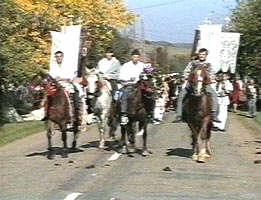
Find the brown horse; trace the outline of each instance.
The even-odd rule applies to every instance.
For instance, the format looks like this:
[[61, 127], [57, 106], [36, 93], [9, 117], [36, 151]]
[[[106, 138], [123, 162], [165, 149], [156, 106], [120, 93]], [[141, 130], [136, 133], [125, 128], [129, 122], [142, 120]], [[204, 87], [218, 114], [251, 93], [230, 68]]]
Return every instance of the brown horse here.
[[138, 121], [138, 129], [139, 133], [143, 135], [143, 144], [142, 155], [145, 156], [149, 155], [150, 151], [148, 151], [147, 146], [147, 128], [149, 120], [149, 115], [153, 109], [154, 105], [154, 95], [155, 91], [153, 89], [152, 84], [150, 80], [140, 80], [137, 84], [135, 88], [132, 96], [128, 100], [128, 109], [127, 113], [129, 120], [128, 124], [126, 125], [121, 125], [121, 138], [120, 145], [123, 149], [123, 153], [129, 153], [129, 151], [127, 143], [130, 143], [131, 146], [135, 148], [136, 121], [137, 123]]
[[193, 154], [192, 159], [198, 162], [202, 162], [204, 163], [206, 159], [210, 157], [211, 153], [210, 145], [209, 141], [211, 136], [212, 121], [211, 114], [211, 106], [212, 102], [211, 97], [207, 94], [206, 89], [210, 82], [210, 78], [208, 73], [205, 68], [198, 68], [189, 76], [189, 81], [191, 85], [191, 90], [188, 94], [187, 98], [185, 99], [184, 106], [184, 117], [192, 133], [192, 138]]
[[[75, 149], [77, 144], [77, 139], [79, 134], [80, 118], [80, 112], [77, 97], [77, 92], [71, 93], [64, 88], [64, 84], [67, 85], [73, 89], [73, 84], [68, 81], [63, 81], [62, 85], [61, 82], [55, 80], [48, 76], [48, 83], [46, 87], [47, 93], [48, 94], [47, 99], [47, 112], [48, 120], [46, 121], [48, 144], [48, 150], [53, 151], [52, 141], [52, 137], [55, 130], [56, 129], [60, 130], [62, 134], [63, 148], [62, 156], [67, 158], [67, 131], [73, 131], [74, 136], [72, 144], [72, 149]], [[71, 128], [68, 130], [68, 125], [71, 125]]]

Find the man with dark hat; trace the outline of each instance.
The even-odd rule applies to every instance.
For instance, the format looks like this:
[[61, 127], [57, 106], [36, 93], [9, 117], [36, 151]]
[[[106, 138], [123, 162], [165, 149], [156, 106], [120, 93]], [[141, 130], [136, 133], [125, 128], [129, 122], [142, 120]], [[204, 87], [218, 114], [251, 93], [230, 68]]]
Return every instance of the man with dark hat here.
[[121, 125], [125, 125], [128, 123], [127, 110], [128, 106], [128, 102], [127, 101], [129, 97], [133, 96], [134, 86], [140, 79], [140, 76], [144, 70], [144, 63], [140, 62], [140, 54], [139, 52], [136, 48], [132, 53], [131, 61], [128, 62], [124, 64], [121, 68], [119, 75], [119, 80], [120, 80], [122, 84], [122, 88], [120, 90], [121, 96], [120, 94], [121, 110]]

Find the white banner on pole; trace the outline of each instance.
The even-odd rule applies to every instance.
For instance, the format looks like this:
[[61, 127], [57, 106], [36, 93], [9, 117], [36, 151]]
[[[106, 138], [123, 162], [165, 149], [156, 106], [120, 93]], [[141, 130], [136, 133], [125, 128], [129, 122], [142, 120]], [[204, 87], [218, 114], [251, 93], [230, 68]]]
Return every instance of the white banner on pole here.
[[238, 33], [221, 32], [221, 40], [220, 57], [220, 67], [223, 72], [227, 72], [230, 68], [230, 72], [232, 73], [235, 73], [236, 67], [237, 56], [239, 45], [240, 38], [240, 34]]
[[199, 27], [200, 37], [199, 41], [196, 41], [197, 45], [197, 52], [200, 48], [204, 48], [208, 49], [209, 53], [207, 60], [213, 67], [216, 73], [217, 71], [227, 72], [229, 69], [231, 73], [235, 73], [236, 69], [236, 66], [237, 54], [239, 46], [240, 38], [240, 34], [238, 33], [222, 32], [222, 25], [216, 24], [211, 24], [209, 25], [200, 25]]
[[222, 31], [222, 25], [216, 24], [214, 25], [200, 25], [200, 40], [198, 44], [198, 48], [196, 49], [204, 48], [208, 49], [209, 53], [207, 59], [207, 60], [213, 67], [216, 73], [217, 72], [218, 72], [220, 68], [219, 65], [219, 55], [218, 57], [220, 50], [220, 35]]
[[[51, 31], [52, 41], [52, 45], [50, 63], [50, 70], [52, 76], [57, 77], [55, 76], [62, 78], [71, 79], [71, 80], [76, 77], [77, 77], [78, 69], [78, 61], [80, 46], [80, 42], [81, 26], [79, 25], [75, 25], [73, 26], [69, 26], [63, 27], [61, 32], [57, 32]], [[64, 53], [64, 57], [62, 65], [59, 68], [56, 62], [55, 55], [54, 55], [56, 51], [61, 51]]]

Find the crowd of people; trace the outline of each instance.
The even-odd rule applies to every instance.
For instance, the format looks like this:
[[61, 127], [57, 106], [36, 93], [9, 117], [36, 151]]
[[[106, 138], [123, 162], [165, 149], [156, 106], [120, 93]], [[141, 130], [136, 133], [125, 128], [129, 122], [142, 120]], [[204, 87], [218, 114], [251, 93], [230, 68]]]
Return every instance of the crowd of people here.
[[[110, 48], [105, 51], [105, 56], [98, 62], [96, 67], [86, 68], [84, 73], [88, 73], [90, 71], [95, 71], [110, 82], [112, 95], [115, 101], [120, 101], [121, 112], [120, 115], [120, 122], [123, 126], [128, 123], [128, 118], [127, 113], [128, 103], [127, 99], [132, 96], [136, 83], [141, 79], [150, 79], [153, 83], [154, 87], [157, 92], [154, 103], [153, 108], [151, 108], [150, 119], [153, 124], [160, 124], [164, 117], [164, 113], [172, 109], [176, 110], [177, 115], [174, 122], [179, 122], [183, 121], [182, 111], [184, 99], [185, 99], [189, 91], [190, 85], [188, 78], [191, 72], [196, 68], [204, 65], [207, 69], [211, 78], [211, 83], [207, 85], [206, 90], [210, 95], [212, 100], [211, 115], [214, 125], [213, 130], [222, 131], [226, 131], [227, 112], [231, 110], [236, 113], [238, 112], [238, 108], [242, 103], [247, 102], [248, 108], [248, 117], [252, 118], [256, 117], [258, 101], [260, 95], [258, 85], [251, 77], [247, 82], [241, 80], [238, 76], [234, 77], [230, 74], [222, 72], [216, 73], [210, 63], [207, 62], [208, 50], [204, 48], [200, 49], [198, 52], [197, 58], [192, 60], [186, 67], [183, 73], [177, 73], [164, 75], [164, 74], [159, 75], [156, 69], [148, 62], [141, 62], [141, 56], [139, 50], [134, 50], [131, 55], [130, 61], [126, 62], [125, 64], [121, 65], [119, 61], [115, 56], [112, 49]], [[63, 57], [63, 52], [59, 51], [54, 54], [58, 65], [50, 71], [50, 75], [57, 80], [66, 79], [70, 79], [80, 95], [85, 92], [80, 92], [81, 88], [79, 85], [83, 80], [78, 78], [75, 75], [63, 77], [64, 74], [67, 75], [61, 68]], [[43, 120], [48, 119], [48, 108], [46, 108], [46, 113]], [[49, 107], [47, 103], [45, 107]]]

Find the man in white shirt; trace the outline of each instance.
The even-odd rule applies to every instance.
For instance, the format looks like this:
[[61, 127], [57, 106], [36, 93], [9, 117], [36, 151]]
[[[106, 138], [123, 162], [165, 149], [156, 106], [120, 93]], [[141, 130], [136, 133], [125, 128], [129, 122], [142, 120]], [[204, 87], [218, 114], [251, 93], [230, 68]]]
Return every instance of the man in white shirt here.
[[[77, 72], [78, 71], [74, 72], [70, 69], [63, 68], [64, 53], [62, 51], [59, 51], [55, 52], [55, 57], [56, 63], [50, 68], [49, 75], [53, 78], [60, 82], [61, 85], [70, 93], [75, 93], [75, 106], [77, 109], [79, 113], [80, 116], [83, 108], [82, 105], [81, 97], [84, 95], [81, 86], [76, 78]], [[42, 121], [44, 121], [48, 119], [48, 107], [49, 109], [48, 100], [48, 96], [47, 99], [45, 103], [45, 115]]]
[[114, 56], [113, 50], [111, 48], [107, 48], [105, 56], [107, 57], [101, 59], [98, 63], [97, 69], [99, 73], [102, 73], [104, 78], [106, 79], [110, 82], [112, 89], [112, 95], [113, 97], [118, 88], [117, 85], [117, 81], [119, 74], [121, 66], [121, 65], [118, 59], [115, 57]]
[[120, 70], [119, 77], [118, 79], [122, 82], [122, 86], [123, 86], [120, 90], [121, 95], [120, 99], [121, 105], [121, 125], [126, 125], [128, 122], [127, 112], [128, 104], [127, 100], [132, 96], [133, 96], [134, 89], [134, 85], [140, 80], [140, 76], [144, 70], [144, 64], [138, 60], [140, 60], [140, 54], [138, 50], [137, 49], [132, 52], [132, 57], [131, 61], [128, 62], [123, 65]]
[[77, 70], [73, 69], [75, 68], [65, 66], [63, 60], [64, 62], [64, 53], [62, 51], [58, 51], [54, 53], [56, 54], [55, 55], [56, 63], [53, 63], [53, 64], [50, 69], [49, 74], [52, 78], [54, 78], [58, 80], [63, 79], [72, 80], [76, 78], [77, 76]]

